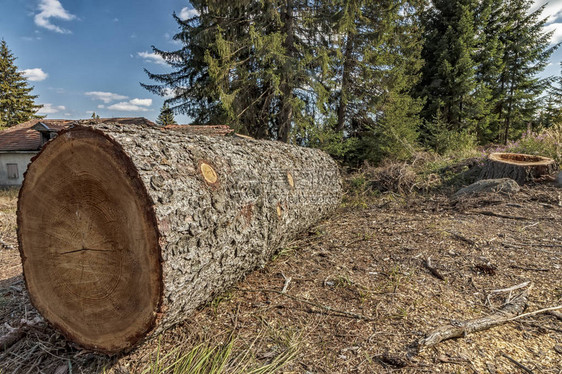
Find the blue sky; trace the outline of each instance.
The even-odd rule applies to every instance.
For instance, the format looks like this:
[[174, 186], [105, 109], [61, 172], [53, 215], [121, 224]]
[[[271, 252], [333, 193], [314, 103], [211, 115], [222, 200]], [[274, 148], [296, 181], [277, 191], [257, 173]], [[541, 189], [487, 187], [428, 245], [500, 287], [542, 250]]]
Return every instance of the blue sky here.
[[[179, 47], [170, 38], [179, 30], [172, 16], [174, 11], [179, 15], [188, 16], [191, 8], [187, 0], [142, 0], [130, 1], [110, 0], [0, 0], [0, 37], [5, 39], [9, 48], [17, 58], [16, 64], [20, 70], [25, 71], [34, 88], [33, 94], [39, 95], [37, 102], [46, 106], [39, 112], [50, 118], [89, 118], [93, 110], [102, 117], [127, 116], [143, 116], [153, 120], [157, 117], [164, 99], [147, 91], [140, 86], [139, 82], [150, 83], [142, 68], [155, 72], [167, 72], [167, 67], [152, 53], [151, 44], [168, 51]], [[186, 116], [175, 116], [179, 123], [190, 122]]]
[[[40, 95], [36, 102], [45, 106], [40, 112], [50, 118], [89, 118], [93, 110], [102, 117], [143, 116], [155, 121], [164, 99], [143, 89], [138, 82], [150, 83], [143, 70], [144, 67], [153, 72], [170, 71], [151, 51], [151, 44], [166, 51], [178, 48], [171, 38], [179, 29], [172, 16], [173, 11], [184, 18], [190, 15], [191, 7], [187, 0], [139, 0], [133, 1], [109, 0], [0, 0], [0, 38], [5, 39], [12, 53], [17, 57], [16, 64], [26, 74], [34, 88], [34, 94]], [[562, 0], [550, 0], [543, 15], [550, 18], [546, 29], [554, 31], [553, 42], [562, 41]], [[552, 63], [545, 71], [545, 75], [559, 75], [562, 49], [552, 57]], [[178, 123], [189, 123], [187, 116], [176, 116]], [[547, 0], [536, 0], [535, 7], [545, 4]]]

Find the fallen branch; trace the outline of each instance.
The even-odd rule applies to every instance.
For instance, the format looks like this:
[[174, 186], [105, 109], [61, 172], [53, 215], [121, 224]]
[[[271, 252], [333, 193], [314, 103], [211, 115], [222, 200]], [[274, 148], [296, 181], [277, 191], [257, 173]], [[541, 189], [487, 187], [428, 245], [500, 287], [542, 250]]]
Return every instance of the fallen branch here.
[[472, 333], [489, 329], [505, 323], [512, 320], [517, 316], [523, 312], [527, 305], [528, 290], [525, 291], [508, 303], [503, 306], [499, 311], [491, 315], [479, 318], [439, 327], [431, 332], [425, 337], [418, 341], [418, 348], [420, 349], [433, 346], [443, 341], [455, 338], [460, 338]]
[[17, 342], [24, 337], [27, 332], [31, 329], [35, 327], [42, 322], [41, 318], [37, 317], [35, 319], [31, 320], [22, 319], [19, 327], [12, 327], [6, 323], [5, 325], [8, 331], [8, 332], [0, 337], [0, 346], [4, 351], [6, 350]]
[[313, 306], [322, 310], [329, 313], [352, 318], [369, 321], [373, 321], [374, 319], [363, 315], [337, 309], [302, 298], [285, 293], [281, 291], [270, 289], [247, 289], [235, 288], [236, 290], [244, 292], [264, 292], [275, 293], [289, 298], [302, 303]]
[[443, 281], [445, 281], [445, 277], [433, 266], [431, 261], [431, 257], [428, 257], [424, 264], [425, 264], [426, 268], [430, 271], [432, 275], [439, 279]]

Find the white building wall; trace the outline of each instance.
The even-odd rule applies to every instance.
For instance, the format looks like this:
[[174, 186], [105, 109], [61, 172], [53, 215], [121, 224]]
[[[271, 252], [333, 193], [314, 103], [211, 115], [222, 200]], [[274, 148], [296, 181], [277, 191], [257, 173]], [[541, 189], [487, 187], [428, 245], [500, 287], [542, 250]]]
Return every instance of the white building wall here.
[[[36, 155], [37, 152], [28, 152], [21, 151], [17, 152], [0, 152], [0, 187], [14, 186], [18, 186], [22, 184], [23, 180], [23, 175], [26, 170], [29, 163], [32, 157]], [[18, 175], [17, 179], [12, 179], [8, 178], [8, 164], [16, 164], [17, 166]]]

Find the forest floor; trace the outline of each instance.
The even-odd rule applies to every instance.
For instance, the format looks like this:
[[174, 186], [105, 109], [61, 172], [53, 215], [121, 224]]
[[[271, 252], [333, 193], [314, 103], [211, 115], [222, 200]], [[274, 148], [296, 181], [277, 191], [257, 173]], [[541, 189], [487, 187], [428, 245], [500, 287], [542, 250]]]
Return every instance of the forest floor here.
[[[454, 340], [449, 340], [422, 351], [406, 364], [388, 358], [406, 352], [408, 346], [437, 327], [488, 315], [501, 306], [507, 296], [515, 296], [520, 289], [510, 293], [490, 292], [531, 281], [527, 312], [560, 305], [562, 301], [562, 191], [550, 183], [525, 187], [513, 196], [489, 194], [454, 201], [447, 194], [409, 195], [384, 194], [359, 207], [342, 207], [333, 216], [310, 229], [277, 254], [265, 268], [256, 270], [235, 286], [195, 312], [187, 321], [154, 340], [145, 342], [127, 354], [109, 357], [80, 349], [41, 321], [9, 348], [0, 348], [0, 372], [86, 373], [97, 372], [120, 373], [162, 372], [163, 364], [196, 347], [206, 347], [217, 352], [228, 345], [230, 359], [224, 371], [251, 372], [252, 368], [263, 368], [255, 372], [311, 373], [562, 373], [562, 321], [549, 314], [530, 316]], [[23, 319], [30, 321], [39, 316], [27, 298], [17, 249], [15, 215], [16, 193], [0, 192], [0, 252], [0, 337]], [[438, 279], [425, 265], [428, 257], [445, 280]]]

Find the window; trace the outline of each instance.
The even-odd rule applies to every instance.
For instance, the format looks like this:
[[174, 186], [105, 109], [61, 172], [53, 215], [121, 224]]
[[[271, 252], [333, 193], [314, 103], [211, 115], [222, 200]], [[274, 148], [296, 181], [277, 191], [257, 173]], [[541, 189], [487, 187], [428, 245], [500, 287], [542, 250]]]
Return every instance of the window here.
[[18, 165], [16, 164], [6, 164], [7, 168], [7, 175], [8, 179], [18, 179], [19, 177], [18, 169]]

